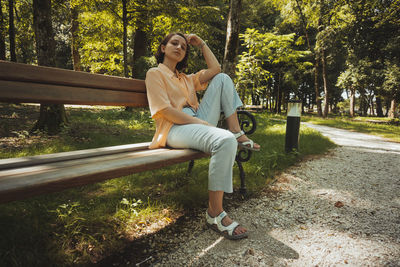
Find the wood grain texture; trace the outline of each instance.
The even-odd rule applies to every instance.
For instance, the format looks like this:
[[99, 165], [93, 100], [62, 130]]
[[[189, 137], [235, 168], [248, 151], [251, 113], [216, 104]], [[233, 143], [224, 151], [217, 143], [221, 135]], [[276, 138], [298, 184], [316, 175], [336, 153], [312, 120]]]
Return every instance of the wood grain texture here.
[[87, 158], [91, 157], [104, 156], [113, 154], [143, 150], [147, 150], [151, 142], [146, 142], [144, 143], [130, 144], [89, 149], [73, 151], [48, 154], [15, 158], [4, 159], [0, 160], [0, 170], [11, 169], [33, 166], [42, 164], [46, 164], [63, 161], [73, 160]]
[[122, 106], [144, 107], [148, 106], [147, 97], [145, 93], [130, 92], [124, 91], [119, 91], [104, 89], [97, 89], [81, 87], [72, 87], [61, 85], [57, 85], [33, 83], [0, 80], [0, 101], [9, 102], [32, 103], [49, 103], [68, 104], [91, 105]]
[[0, 61], [0, 80], [17, 81], [47, 84], [62, 85], [76, 87], [82, 87], [134, 92], [146, 93], [146, 90], [144, 80], [132, 79], [128, 78], [83, 72], [76, 71], [57, 68], [30, 65], [5, 61]]
[[209, 156], [205, 153], [189, 149], [165, 149], [144, 150], [100, 156], [42, 164], [20, 168], [0, 170], [0, 202], [7, 202], [22, 199], [36, 195], [64, 190], [64, 189], [89, 184], [144, 171], [156, 169], [190, 160]]

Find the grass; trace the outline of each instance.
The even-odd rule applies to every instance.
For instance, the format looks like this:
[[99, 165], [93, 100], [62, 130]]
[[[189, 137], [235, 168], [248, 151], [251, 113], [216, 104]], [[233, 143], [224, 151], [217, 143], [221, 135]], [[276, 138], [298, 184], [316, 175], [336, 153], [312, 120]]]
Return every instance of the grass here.
[[[70, 266], [87, 265], [97, 262], [126, 248], [132, 241], [175, 222], [183, 214], [194, 209], [205, 209], [207, 202], [208, 159], [196, 160], [195, 167], [190, 175], [186, 174], [188, 164], [184, 163], [157, 170], [131, 175], [57, 193], [43, 195], [25, 200], [0, 205], [0, 262], [5, 266]], [[0, 106], [0, 142], [1, 149], [0, 158], [7, 158], [130, 143], [144, 142], [151, 140], [154, 129], [147, 110], [140, 110], [130, 113], [119, 108], [95, 109], [67, 109], [71, 123], [57, 136], [48, 136], [42, 133], [32, 135], [28, 132], [38, 114], [38, 106], [14, 105], [4, 105]], [[249, 197], [255, 196], [273, 180], [276, 174], [309, 155], [325, 153], [334, 146], [330, 141], [314, 130], [301, 126], [299, 152], [287, 154], [284, 152], [285, 122], [271, 120], [271, 116], [264, 114], [257, 114], [258, 129], [251, 137], [262, 145], [262, 152], [254, 153], [251, 161], [244, 163], [246, 181]], [[237, 167], [234, 167], [234, 186], [236, 191], [240, 184]]]

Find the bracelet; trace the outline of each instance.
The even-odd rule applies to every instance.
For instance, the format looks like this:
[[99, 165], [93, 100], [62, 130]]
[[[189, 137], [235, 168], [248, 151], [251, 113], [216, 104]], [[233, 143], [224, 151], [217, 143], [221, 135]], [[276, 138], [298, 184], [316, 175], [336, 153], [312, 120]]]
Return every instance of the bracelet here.
[[207, 44], [203, 41], [201, 45], [199, 45], [199, 49], [202, 49], [204, 45], [205, 45]]

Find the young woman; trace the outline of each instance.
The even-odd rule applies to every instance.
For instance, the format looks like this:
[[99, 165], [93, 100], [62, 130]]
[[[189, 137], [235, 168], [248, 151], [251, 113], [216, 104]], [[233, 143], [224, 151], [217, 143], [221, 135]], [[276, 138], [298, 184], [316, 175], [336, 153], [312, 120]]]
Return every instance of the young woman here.
[[[180, 33], [171, 33], [165, 37], [159, 46], [155, 56], [159, 65], [149, 70], [146, 75], [146, 83], [147, 93], [151, 114], [156, 124], [156, 130], [150, 148], [157, 148], [167, 146], [177, 148], [193, 148], [211, 154], [209, 169], [209, 205], [206, 213], [207, 225], [229, 239], [239, 239], [247, 237], [247, 230], [229, 218], [223, 208], [223, 192], [231, 193], [233, 189], [232, 184], [232, 170], [238, 145], [246, 149], [259, 150], [260, 146], [251, 140], [241, 131], [238, 120], [236, 110], [242, 103], [234, 87], [232, 80], [226, 74], [220, 74], [221, 68], [215, 56], [205, 42], [195, 34], [184, 35]], [[191, 75], [187, 75], [181, 72], [187, 65], [190, 44], [201, 50], [208, 68]], [[222, 111], [224, 112], [229, 130], [221, 129], [216, 127]], [[196, 96], [196, 91], [207, 89], [200, 104]]]

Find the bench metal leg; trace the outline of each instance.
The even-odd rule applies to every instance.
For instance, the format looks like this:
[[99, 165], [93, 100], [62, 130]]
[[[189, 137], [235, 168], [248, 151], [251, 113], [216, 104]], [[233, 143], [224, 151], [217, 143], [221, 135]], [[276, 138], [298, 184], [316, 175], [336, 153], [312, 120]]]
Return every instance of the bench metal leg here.
[[188, 171], [187, 169], [187, 174], [190, 174], [194, 166], [194, 160], [192, 160], [189, 162]]
[[239, 150], [236, 156], [236, 160], [240, 173], [241, 184], [240, 191], [241, 194], [244, 195], [248, 192], [247, 191], [245, 184], [245, 172], [242, 163], [250, 160], [252, 153], [252, 151], [243, 149]]
[[241, 162], [237, 160], [236, 160], [240, 173], [241, 186], [239, 190], [242, 195], [245, 195], [247, 191], [246, 192], [245, 179], [245, 172]]

